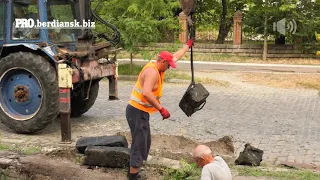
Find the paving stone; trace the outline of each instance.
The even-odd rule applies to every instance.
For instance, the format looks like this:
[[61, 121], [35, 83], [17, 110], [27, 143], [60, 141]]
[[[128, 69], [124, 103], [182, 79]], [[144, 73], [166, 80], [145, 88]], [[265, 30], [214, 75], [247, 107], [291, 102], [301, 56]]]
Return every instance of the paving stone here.
[[[150, 116], [151, 134], [157, 134], [183, 135], [194, 140], [200, 141], [216, 140], [224, 136], [232, 136], [237, 140], [253, 143], [265, 152], [263, 159], [272, 164], [276, 157], [292, 154], [297, 162], [303, 162], [309, 164], [314, 163], [320, 166], [320, 128], [319, 124], [320, 112], [320, 99], [317, 90], [295, 89], [287, 89], [273, 88], [241, 82], [234, 77], [229, 78], [234, 84], [229, 87], [221, 87], [204, 84], [205, 88], [210, 92], [207, 102], [203, 109], [188, 117], [179, 108], [178, 103], [189, 84], [178, 84], [166, 83], [164, 86], [164, 92], [160, 102], [171, 112], [171, 118], [176, 121], [164, 120], [163, 122], [160, 114], [156, 113]], [[125, 116], [125, 110], [128, 103], [134, 82], [127, 82], [119, 81], [118, 87], [120, 100], [114, 101], [108, 101], [108, 83], [103, 81], [100, 86], [100, 92], [95, 104], [89, 111], [79, 118], [72, 118], [72, 138], [73, 142], [70, 146], [74, 146], [76, 141], [81, 137], [90, 136], [114, 135], [118, 132], [128, 132], [129, 128]], [[2, 139], [6, 139], [8, 143], [21, 143], [25, 144], [30, 143], [55, 146], [61, 142], [60, 120], [58, 119], [42, 132], [31, 136], [17, 134], [0, 123], [0, 127], [2, 134]], [[307, 150], [312, 150], [314, 157], [313, 159], [307, 158], [304, 160]], [[212, 74], [212, 77], [219, 79], [230, 77]], [[196, 77], [200, 74], [196, 72]]]

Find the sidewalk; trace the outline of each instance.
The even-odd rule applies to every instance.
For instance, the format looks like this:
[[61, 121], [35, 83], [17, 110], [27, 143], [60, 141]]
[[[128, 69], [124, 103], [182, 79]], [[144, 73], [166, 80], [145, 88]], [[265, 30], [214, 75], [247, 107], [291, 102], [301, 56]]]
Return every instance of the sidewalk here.
[[[281, 72], [302, 73], [320, 73], [320, 66], [312, 65], [300, 65], [278, 64], [272, 64], [240, 63], [218, 62], [195, 61], [194, 62], [194, 67], [195, 71], [208, 71], [213, 70], [236, 71], [249, 71], [272, 72]], [[177, 62], [177, 70], [185, 71], [189, 71], [190, 69], [190, 61], [186, 61], [182, 60]], [[133, 59], [134, 64], [145, 64], [148, 60], [138, 59]], [[118, 59], [119, 64], [123, 64], [130, 63], [130, 59]]]

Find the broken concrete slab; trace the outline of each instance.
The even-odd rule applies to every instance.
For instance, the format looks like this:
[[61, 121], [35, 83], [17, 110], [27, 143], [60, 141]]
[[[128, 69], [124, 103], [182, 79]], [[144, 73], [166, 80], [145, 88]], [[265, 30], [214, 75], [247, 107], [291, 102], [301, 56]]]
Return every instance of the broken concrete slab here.
[[76, 148], [79, 152], [80, 153], [84, 154], [85, 153], [85, 149], [89, 146], [100, 146], [117, 147], [121, 147], [128, 148], [128, 144], [127, 139], [123, 136], [99, 136], [95, 137], [83, 137], [78, 140], [76, 144]]
[[0, 168], [5, 169], [12, 165], [12, 163], [15, 161], [13, 159], [5, 158], [0, 158]]
[[282, 161], [281, 163], [280, 161], [280, 165], [281, 165], [292, 168], [301, 169], [310, 169], [316, 171], [320, 171], [320, 166], [313, 165], [309, 164], [302, 163], [298, 163], [286, 161]]
[[147, 159], [147, 160], [146, 164], [151, 165], [153, 165], [163, 167], [174, 169], [178, 169], [182, 168], [182, 167], [180, 163], [180, 161], [167, 158], [162, 157], [152, 156], [149, 155]]
[[238, 165], [258, 166], [260, 166], [260, 162], [262, 161], [263, 151], [250, 145], [251, 144], [247, 143], [245, 144], [245, 148], [242, 152], [241, 151], [239, 156], [235, 161], [235, 163]]
[[97, 146], [88, 146], [85, 151], [85, 154], [84, 165], [93, 166], [109, 167], [114, 168], [125, 168], [129, 166], [130, 154], [130, 150], [129, 148], [121, 147], [117, 147]]

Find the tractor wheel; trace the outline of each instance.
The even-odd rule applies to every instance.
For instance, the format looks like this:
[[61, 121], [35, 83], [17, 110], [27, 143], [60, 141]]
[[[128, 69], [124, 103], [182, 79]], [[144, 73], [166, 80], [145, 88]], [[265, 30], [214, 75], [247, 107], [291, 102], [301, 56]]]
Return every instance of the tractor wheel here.
[[31, 133], [39, 131], [43, 129], [53, 121], [57, 116], [59, 112], [59, 90], [56, 72], [55, 70], [46, 59], [38, 55], [33, 54], [29, 52], [17, 52], [7, 56], [0, 61], [1, 64], [0, 69], [0, 119], [5, 125], [19, 133]]
[[74, 93], [72, 93], [71, 100], [71, 117], [79, 117], [83, 114], [85, 113], [92, 107], [96, 100], [98, 95], [99, 89], [99, 81], [101, 80], [94, 80], [91, 82], [91, 86], [89, 92], [89, 98], [86, 100], [84, 100], [86, 97], [89, 86], [90, 85], [88, 81], [84, 83], [84, 88], [82, 89], [84, 92], [84, 96], [80, 96], [81, 92], [81, 88], [79, 89]]

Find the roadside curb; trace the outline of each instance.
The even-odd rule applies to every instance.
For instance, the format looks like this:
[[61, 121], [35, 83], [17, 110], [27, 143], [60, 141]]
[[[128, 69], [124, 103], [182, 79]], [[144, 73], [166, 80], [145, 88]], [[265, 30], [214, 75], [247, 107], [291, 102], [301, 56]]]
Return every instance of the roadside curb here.
[[136, 81], [138, 77], [139, 76], [131, 75], [119, 75], [118, 78], [118, 80], [127, 81]]
[[[247, 63], [240, 63], [218, 62], [196, 61], [194, 61], [194, 70], [197, 71], [223, 70], [228, 71], [248, 71], [271, 72], [281, 72], [304, 73], [320, 73], [320, 66], [318, 65], [303, 65], [281, 64], [269, 64]], [[186, 70], [190, 71], [190, 61], [180, 60], [176, 63], [177, 65], [177, 70], [185, 71]], [[139, 59], [133, 59], [134, 64], [144, 65], [148, 62], [147, 60]], [[118, 59], [119, 64], [126, 64], [130, 63], [130, 59]], [[150, 60], [153, 61], [155, 60]]]
[[[262, 67], [266, 66], [271, 67], [297, 67], [306, 68], [304, 67], [313, 68], [320, 68], [320, 65], [303, 65], [285, 64], [272, 64], [254, 63], [240, 63], [226, 62], [222, 62], [204, 61], [196, 61], [192, 62], [195, 64], [199, 64], [218, 65], [226, 65], [245, 66], [258, 66]], [[143, 64], [148, 62], [148, 60], [140, 59], [133, 59], [133, 62], [136, 63]], [[120, 62], [124, 64], [129, 63], [130, 63], [130, 59], [118, 59], [118, 62]], [[190, 64], [190, 61], [188, 60], [180, 60], [176, 63], [186, 64]], [[156, 60], [152, 60], [150, 61], [154, 61]]]
[[[125, 81], [136, 81], [138, 77], [139, 76], [131, 75], [119, 75], [118, 78], [118, 80]], [[185, 84], [190, 83], [190, 80], [180, 79], [176, 79], [172, 78], [174, 79], [170, 79], [164, 82], [168, 83], [181, 84]]]

